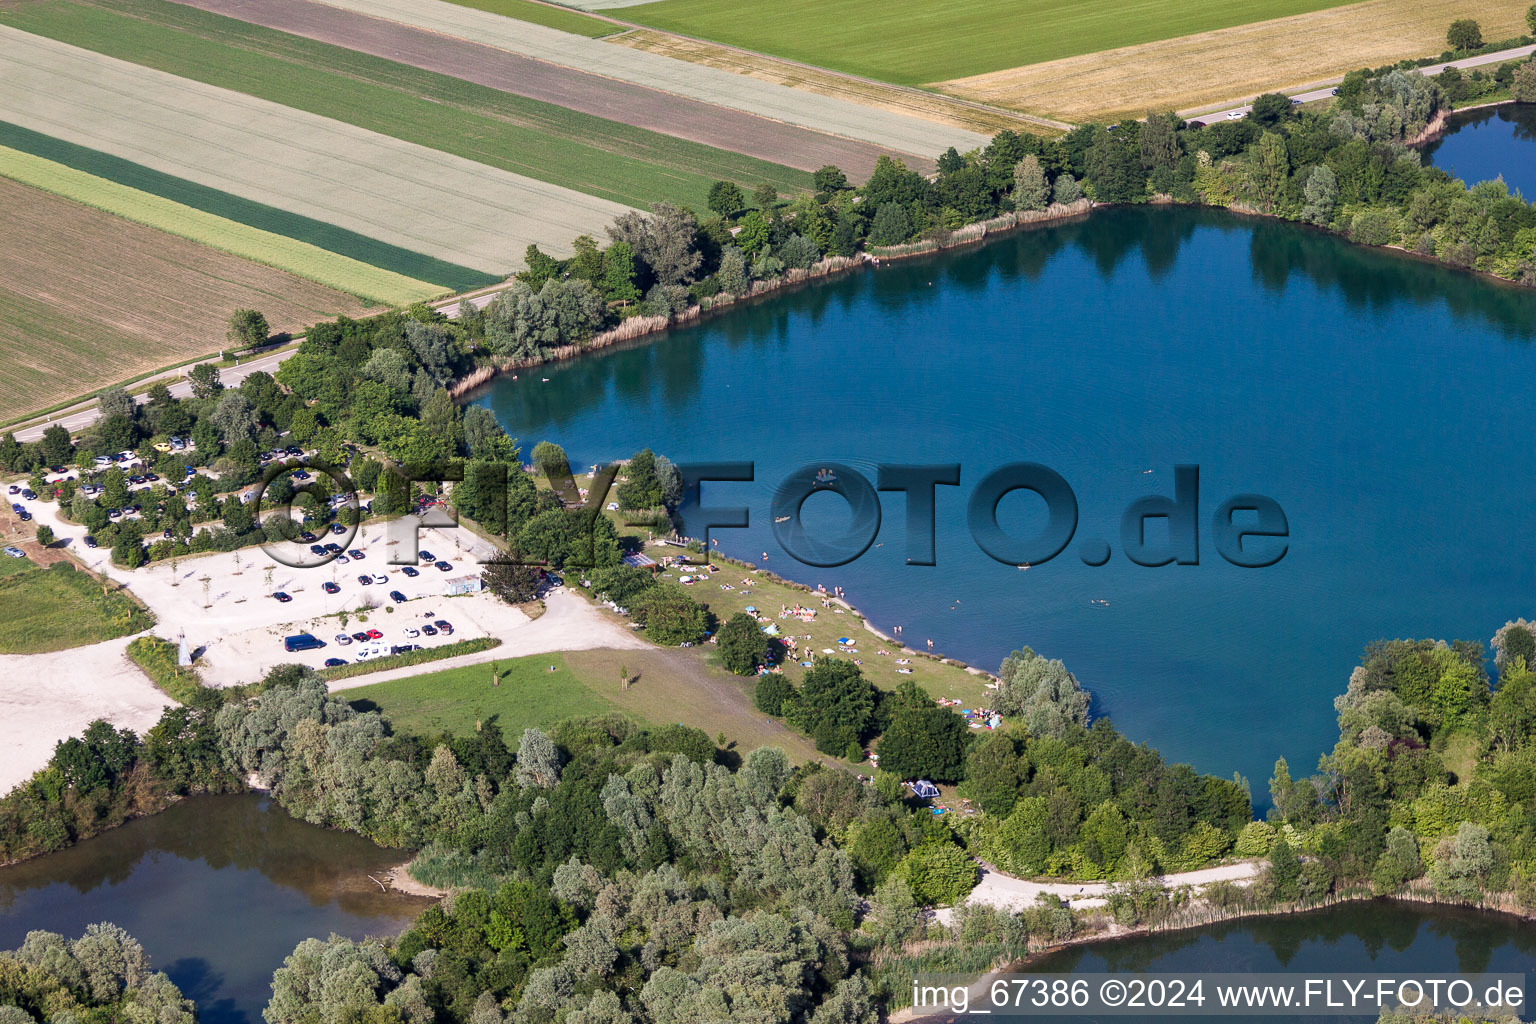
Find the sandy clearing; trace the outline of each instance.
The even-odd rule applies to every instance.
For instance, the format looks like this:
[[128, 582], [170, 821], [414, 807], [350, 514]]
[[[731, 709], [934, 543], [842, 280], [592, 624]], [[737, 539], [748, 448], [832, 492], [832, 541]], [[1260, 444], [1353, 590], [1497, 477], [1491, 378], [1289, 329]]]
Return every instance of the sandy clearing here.
[[744, 76], [567, 33], [438, 0], [325, 0], [328, 5], [482, 43], [548, 62], [801, 126], [858, 140], [903, 153], [936, 155], [952, 145], [963, 152], [991, 141], [984, 135], [936, 122], [790, 88]]
[[832, 163], [858, 180], [867, 178], [883, 148], [855, 140], [841, 138], [741, 111], [542, 61], [516, 53], [307, 0], [177, 0], [188, 6], [342, 47], [600, 117], [808, 171]]
[[937, 88], [957, 96], [1071, 120], [1143, 115], [1146, 110], [1188, 109], [1271, 91], [1293, 91], [1361, 67], [1374, 67], [1408, 57], [1434, 55], [1444, 50], [1446, 27], [1454, 18], [1479, 19], [1485, 39], [1498, 40], [1524, 33], [1523, 8], [1493, 0], [1368, 0], [1362, 3], [936, 83]]
[[601, 235], [607, 224], [627, 210], [625, 206], [242, 94], [192, 81], [0, 25], [0, 94], [5, 117], [17, 124], [259, 202], [289, 210], [428, 255], [498, 275], [520, 267], [525, 246], [535, 242], [563, 255], [578, 234]]
[[125, 655], [130, 636], [93, 645], [45, 654], [0, 656], [0, 795], [7, 792], [46, 764], [59, 740], [78, 734], [92, 721], [103, 717], [115, 725], [141, 733], [156, 723], [164, 707], [173, 703]]
[[[1043, 882], [1021, 879], [1001, 873], [984, 864], [982, 878], [967, 900], [968, 904], [992, 906], [1016, 912], [1033, 905], [1040, 893], [1048, 893], [1068, 901], [1075, 910], [1103, 906], [1109, 882]], [[1198, 888], [1219, 881], [1231, 881], [1245, 885], [1260, 873], [1263, 865], [1258, 861], [1243, 861], [1198, 870], [1161, 876], [1155, 879], [1168, 888], [1187, 886]], [[952, 911], [946, 908], [936, 912], [935, 918], [948, 925]]]

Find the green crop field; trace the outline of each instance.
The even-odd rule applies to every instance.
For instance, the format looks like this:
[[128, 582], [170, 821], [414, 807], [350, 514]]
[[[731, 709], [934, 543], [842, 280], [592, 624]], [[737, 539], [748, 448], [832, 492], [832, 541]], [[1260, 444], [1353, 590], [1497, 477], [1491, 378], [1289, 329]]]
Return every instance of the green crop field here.
[[129, 599], [66, 561], [44, 568], [38, 567], [0, 577], [0, 654], [29, 654], [61, 650], [104, 641], [148, 628], [154, 619]]
[[938, 82], [1113, 48], [1340, 6], [1337, 0], [1081, 0], [1068, 4], [1047, 0], [788, 0], [770, 4], [743, 4], [736, 0], [662, 0], [623, 9], [626, 20], [891, 82], [913, 85]]
[[[417, 734], [449, 733], [462, 734], [474, 732], [476, 721], [496, 716], [503, 733], [513, 744], [526, 727], [545, 727], [564, 718], [603, 714], [615, 710], [608, 701], [587, 689], [566, 665], [561, 653], [504, 660], [440, 671], [346, 690], [344, 695], [359, 708], [381, 710], [397, 732]], [[493, 672], [499, 672], [500, 686], [492, 686]]]
[[451, 0], [462, 6], [541, 25], [562, 31], [594, 38], [610, 35], [623, 30], [622, 26], [572, 10], [526, 0]]
[[[638, 208], [669, 200], [703, 210], [712, 181], [727, 177], [748, 186], [765, 181], [788, 193], [808, 188], [811, 177], [805, 172], [597, 117], [161, 0], [103, 0], [104, 7], [71, 0], [43, 0], [0, 9], [0, 23], [192, 80], [240, 92], [538, 180]], [[545, 238], [540, 244], [561, 245], [568, 239]]]

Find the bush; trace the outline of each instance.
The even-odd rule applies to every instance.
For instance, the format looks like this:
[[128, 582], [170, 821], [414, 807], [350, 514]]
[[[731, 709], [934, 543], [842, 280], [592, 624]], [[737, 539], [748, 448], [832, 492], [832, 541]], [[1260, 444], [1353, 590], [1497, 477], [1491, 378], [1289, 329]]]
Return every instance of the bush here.
[[650, 588], [636, 603], [633, 611], [635, 619], [644, 625], [646, 637], [656, 643], [668, 646], [675, 646], [685, 643], [696, 643], [703, 640], [708, 630], [709, 614], [706, 608], [694, 600], [676, 584], [664, 583]]
[[782, 714], [784, 701], [794, 695], [794, 686], [780, 673], [770, 673], [759, 678], [756, 685], [753, 698], [755, 707], [767, 715], [778, 716]]
[[1362, 244], [1380, 246], [1386, 245], [1396, 240], [1399, 232], [1399, 222], [1396, 214], [1389, 210], [1374, 209], [1357, 213], [1352, 220], [1349, 233], [1352, 240]]
[[1447, 43], [1453, 50], [1462, 51], [1477, 49], [1483, 45], [1483, 41], [1479, 23], [1472, 19], [1459, 19], [1451, 23], [1447, 33]]
[[738, 675], [749, 675], [768, 660], [770, 649], [769, 640], [755, 620], [745, 612], [738, 612], [721, 627], [716, 638], [722, 663], [728, 671]]
[[892, 873], [906, 882], [919, 905], [939, 906], [956, 904], [971, 891], [979, 878], [976, 864], [958, 847], [948, 842], [930, 842], [922, 845], [907, 855]]

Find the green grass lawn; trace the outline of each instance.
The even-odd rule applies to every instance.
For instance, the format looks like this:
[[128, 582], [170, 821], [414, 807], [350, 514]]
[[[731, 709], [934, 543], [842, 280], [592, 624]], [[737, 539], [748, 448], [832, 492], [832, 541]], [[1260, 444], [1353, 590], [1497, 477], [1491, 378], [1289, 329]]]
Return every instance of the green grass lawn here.
[[97, 643], [143, 630], [153, 624], [153, 617], [121, 593], [65, 561], [44, 569], [27, 560], [6, 557], [0, 573], [0, 654], [32, 654], [55, 651]]
[[[345, 696], [359, 709], [376, 709], [388, 718], [397, 732], [419, 734], [474, 732], [476, 722], [496, 716], [504, 735], [514, 740], [527, 727], [545, 727], [566, 718], [603, 714], [616, 710], [607, 700], [590, 690], [568, 667], [561, 653], [489, 662], [345, 690]], [[492, 686], [493, 672], [499, 672], [500, 686]]]
[[1068, 4], [1047, 0], [788, 0], [776, 3], [743, 4], [736, 0], [662, 0], [616, 12], [631, 21], [895, 83], [915, 85], [942, 81], [1076, 55], [1340, 6], [1338, 0], [1098, 0], [1081, 0]]
[[809, 173], [627, 125], [162, 0], [103, 0], [102, 6], [67, 0], [43, 1], [0, 8], [0, 23], [200, 82], [237, 91], [573, 190], [642, 208], [664, 200], [704, 209], [710, 184], [728, 177], [748, 188], [765, 180], [786, 193], [808, 188]]
[[623, 27], [604, 20], [576, 11], [526, 0], [450, 0], [460, 5], [520, 20], [534, 23], [565, 32], [596, 38], [622, 31]]

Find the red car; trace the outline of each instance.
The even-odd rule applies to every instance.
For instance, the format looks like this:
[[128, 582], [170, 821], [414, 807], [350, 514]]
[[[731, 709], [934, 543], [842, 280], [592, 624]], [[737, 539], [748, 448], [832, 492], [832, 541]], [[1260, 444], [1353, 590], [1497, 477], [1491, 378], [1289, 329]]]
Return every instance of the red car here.
[[382, 639], [383, 635], [381, 632], [375, 629], [367, 630], [367, 637], [371, 640], [377, 640]]

